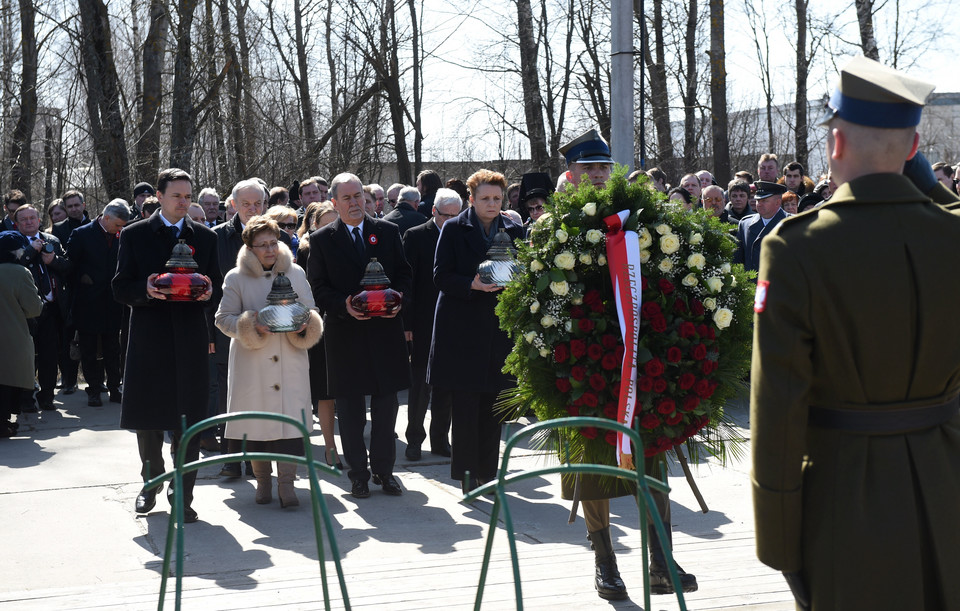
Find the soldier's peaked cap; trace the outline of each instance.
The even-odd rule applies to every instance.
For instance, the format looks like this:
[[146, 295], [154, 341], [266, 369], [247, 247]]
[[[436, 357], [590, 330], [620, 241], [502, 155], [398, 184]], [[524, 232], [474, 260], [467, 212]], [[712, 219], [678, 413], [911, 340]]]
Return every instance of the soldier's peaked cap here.
[[821, 126], [837, 117], [856, 124], [878, 128], [902, 128], [913, 127], [919, 124], [923, 107], [927, 98], [934, 89], [934, 85], [911, 77], [906, 74], [860, 55], [841, 68], [839, 83], [827, 103], [826, 112], [820, 122]]
[[755, 196], [755, 199], [764, 199], [776, 195], [782, 195], [788, 190], [786, 186], [782, 184], [772, 182], [760, 181], [756, 181], [755, 184], [757, 188]]
[[603, 163], [614, 164], [609, 146], [595, 129], [591, 129], [558, 149], [560, 153], [564, 155], [568, 165], [574, 163]]

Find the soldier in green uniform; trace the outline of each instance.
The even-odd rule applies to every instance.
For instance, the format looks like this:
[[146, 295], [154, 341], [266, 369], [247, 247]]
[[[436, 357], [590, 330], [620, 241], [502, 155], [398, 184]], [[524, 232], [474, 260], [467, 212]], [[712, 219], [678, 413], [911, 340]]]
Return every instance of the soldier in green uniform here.
[[845, 67], [827, 109], [827, 153], [833, 177], [840, 186], [833, 197], [817, 209], [786, 219], [763, 241], [755, 309], [751, 402], [753, 457], [752, 476], [758, 558], [784, 573], [801, 610], [925, 610], [960, 609], [960, 414], [960, 319], [957, 315], [960, 217], [935, 203], [904, 174], [904, 161], [916, 154], [922, 105], [934, 87], [860, 56]]

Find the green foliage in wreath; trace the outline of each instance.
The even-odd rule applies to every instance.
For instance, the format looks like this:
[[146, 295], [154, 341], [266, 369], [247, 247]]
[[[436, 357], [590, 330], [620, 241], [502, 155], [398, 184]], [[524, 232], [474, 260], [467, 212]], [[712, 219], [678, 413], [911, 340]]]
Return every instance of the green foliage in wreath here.
[[[638, 394], [634, 425], [643, 435], [646, 456], [653, 456], [686, 442], [694, 455], [702, 444], [708, 452], [724, 456], [726, 442], [738, 438], [724, 417], [724, 404], [741, 391], [750, 360], [754, 283], [741, 265], [730, 264], [736, 247], [725, 224], [701, 210], [690, 212], [666, 201], [643, 180], [628, 184], [624, 168], [618, 168], [603, 190], [583, 182], [578, 189], [556, 194], [533, 227], [528, 244], [518, 245], [520, 270], [500, 296], [497, 312], [501, 326], [516, 342], [504, 369], [518, 379], [518, 386], [500, 403], [503, 410], [517, 416], [532, 407], [540, 420], [579, 415], [617, 419], [623, 346], [606, 257], [605, 217], [630, 210], [624, 229], [638, 231], [641, 250], [642, 302], [637, 358]], [[614, 463], [616, 435], [588, 427], [560, 432], [574, 460]]]

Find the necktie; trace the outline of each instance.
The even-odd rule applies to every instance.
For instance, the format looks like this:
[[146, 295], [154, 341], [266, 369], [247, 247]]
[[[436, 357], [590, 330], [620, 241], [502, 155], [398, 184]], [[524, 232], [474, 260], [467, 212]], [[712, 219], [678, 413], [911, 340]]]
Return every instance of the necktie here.
[[364, 247], [362, 237], [360, 232], [359, 227], [354, 227], [352, 231], [353, 235], [354, 245], [358, 253], [362, 256], [364, 252]]
[[175, 225], [171, 225], [170, 228], [172, 234], [175, 240], [177, 239], [179, 234], [179, 230], [177, 226]]

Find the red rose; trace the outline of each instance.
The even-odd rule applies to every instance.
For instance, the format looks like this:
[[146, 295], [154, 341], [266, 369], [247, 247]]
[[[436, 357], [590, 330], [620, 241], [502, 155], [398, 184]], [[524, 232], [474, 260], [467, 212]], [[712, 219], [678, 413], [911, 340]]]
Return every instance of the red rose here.
[[617, 383], [612, 383], [609, 387], [610, 392], [614, 399], [618, 399], [621, 391], [621, 386], [622, 382], [615, 382]]
[[705, 399], [710, 397], [715, 391], [718, 386], [718, 382], [714, 381], [710, 381], [709, 384], [709, 388], [707, 393], [704, 397]]
[[704, 313], [704, 307], [702, 303], [698, 300], [694, 298], [690, 303], [690, 309], [692, 313], [696, 316], [702, 316]]
[[665, 318], [661, 316], [656, 318], [650, 319], [650, 325], [653, 331], [657, 333], [663, 333], [666, 329], [666, 322]]
[[590, 289], [583, 297], [583, 303], [591, 307], [596, 304], [602, 304], [602, 299], [600, 293], [597, 289]]
[[691, 355], [694, 359], [699, 361], [706, 358], [707, 352], [706, 348], [703, 344], [697, 343], [691, 350]]
[[579, 430], [582, 436], [588, 439], [595, 439], [598, 433], [597, 429], [594, 427], [586, 427]]
[[556, 363], [565, 363], [569, 357], [569, 349], [566, 344], [557, 344], [554, 349], [554, 359]]
[[653, 388], [653, 379], [647, 376], [640, 376], [638, 380], [638, 389], [642, 392], [651, 392]]
[[650, 319], [662, 316], [662, 312], [660, 307], [658, 303], [654, 301], [647, 301], [642, 305], [641, 309], [642, 317]]
[[671, 346], [667, 352], [666, 358], [668, 362], [673, 363], [677, 363], [681, 360], [682, 356], [682, 352], [679, 348], [675, 346]]
[[692, 411], [698, 407], [700, 401], [698, 397], [694, 395], [688, 395], [683, 399], [682, 410], [688, 412]]
[[568, 379], [564, 378], [557, 378], [555, 382], [557, 389], [564, 393], [570, 391], [572, 387]]
[[586, 368], [578, 365], [571, 368], [571, 377], [578, 382], [583, 380], [586, 376]]
[[649, 458], [654, 456], [659, 453], [656, 448], [651, 445], [644, 446], [644, 457]]
[[582, 395], [583, 401], [586, 406], [593, 408], [597, 407], [599, 402], [597, 396], [593, 393], [588, 391]]
[[643, 276], [641, 279], [642, 286], [642, 290], [646, 290], [648, 287], [648, 281], [647, 277]]
[[696, 328], [693, 322], [685, 321], [680, 324], [679, 333], [682, 338], [693, 338], [696, 334]]
[[587, 349], [587, 354], [590, 359], [594, 361], [600, 360], [603, 355], [603, 349], [600, 344], [593, 343], [589, 345]]
[[610, 402], [605, 405], [603, 412], [604, 417], [615, 421], [618, 417], [618, 407], [616, 403]]
[[674, 426], [678, 424], [682, 421], [683, 417], [681, 413], [677, 413], [672, 416], [667, 417], [665, 421], [667, 425]]
[[716, 361], [705, 359], [702, 363], [701, 367], [704, 375], [710, 375], [718, 366]]
[[661, 414], [667, 415], [673, 413], [676, 408], [675, 403], [672, 399], [666, 398], [660, 400], [657, 405], [657, 411]]
[[591, 331], [595, 328], [595, 322], [589, 319], [584, 318], [579, 320], [578, 323], [579, 330], [583, 333], [587, 333]]
[[615, 369], [621, 365], [623, 361], [618, 361], [615, 355], [609, 353], [603, 356], [601, 363], [602, 368], [606, 370], [611, 370]]
[[585, 314], [584, 309], [579, 306], [573, 306], [570, 311], [571, 318], [577, 319], [582, 318]]
[[689, 390], [693, 386], [696, 381], [696, 377], [692, 373], [686, 372], [681, 375], [678, 381], [678, 385], [680, 389], [685, 390]]
[[694, 391], [699, 397], [704, 398], [708, 398], [712, 394], [710, 390], [710, 383], [705, 379], [700, 379], [694, 386]]
[[614, 355], [618, 362], [622, 363], [625, 351], [625, 347], [621, 345], [616, 347], [614, 351]]
[[602, 390], [606, 387], [606, 381], [601, 374], [595, 373], [590, 376], [589, 381], [591, 388], [598, 392]]
[[660, 424], [660, 419], [656, 415], [652, 414], [647, 414], [643, 416], [639, 424], [644, 428], [650, 430], [657, 428]]
[[710, 340], [714, 340], [715, 338], [715, 332], [713, 328], [714, 327], [708, 327], [706, 337]]
[[670, 281], [665, 278], [660, 278], [658, 282], [658, 286], [664, 295], [669, 295], [673, 293], [675, 289], [674, 285]]
[[586, 341], [579, 339], [575, 339], [570, 341], [570, 347], [571, 353], [574, 359], [579, 359], [583, 357], [586, 353]]
[[617, 445], [617, 433], [614, 431], [608, 431], [605, 436], [605, 441], [610, 445], [616, 447]]
[[664, 367], [661, 361], [657, 358], [653, 358], [644, 365], [644, 371], [648, 376], [655, 377], [662, 375], [664, 372]]
[[611, 334], [604, 334], [601, 338], [602, 347], [608, 350], [615, 348], [618, 343], [617, 337]]
[[685, 303], [680, 299], [675, 299], [673, 306], [673, 311], [678, 314], [683, 314], [687, 312], [687, 307]]
[[702, 338], [706, 338], [708, 333], [707, 329], [707, 325], [702, 323], [696, 326], [696, 331], [698, 335]]
[[666, 392], [667, 388], [667, 382], [662, 378], [659, 377], [653, 380], [653, 392], [660, 394]]
[[583, 405], [583, 401], [582, 397], [578, 398], [572, 402], [572, 405], [579, 408]]
[[604, 305], [602, 301], [597, 302], [597, 303], [590, 305], [591, 311], [596, 312], [594, 313], [599, 313], [604, 311]]
[[567, 411], [569, 416], [574, 417], [579, 416], [579, 407], [571, 405], [567, 407]]

